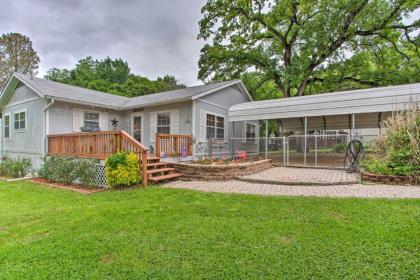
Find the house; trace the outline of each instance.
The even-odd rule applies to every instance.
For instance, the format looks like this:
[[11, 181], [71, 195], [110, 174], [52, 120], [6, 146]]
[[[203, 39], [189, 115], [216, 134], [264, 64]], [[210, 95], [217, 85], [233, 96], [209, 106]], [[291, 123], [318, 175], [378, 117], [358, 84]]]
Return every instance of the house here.
[[220, 143], [224, 144], [224, 153], [228, 148], [228, 139], [232, 137], [244, 137], [249, 134], [255, 138], [258, 134], [258, 122], [252, 121], [233, 125], [227, 121], [228, 109], [233, 105], [253, 101], [242, 82], [238, 80], [216, 83], [165, 92], [130, 98], [63, 84], [47, 80], [15, 73], [9, 80], [0, 97], [0, 105], [2, 112], [1, 152], [3, 156], [31, 158], [34, 168], [38, 168], [42, 162], [42, 158], [47, 154], [48, 146], [48, 135], [78, 132], [82, 130], [93, 131], [125, 130], [150, 150], [156, 149], [156, 134], [192, 135], [194, 140], [193, 156], [204, 153], [202, 148], [210, 138], [218, 139]]

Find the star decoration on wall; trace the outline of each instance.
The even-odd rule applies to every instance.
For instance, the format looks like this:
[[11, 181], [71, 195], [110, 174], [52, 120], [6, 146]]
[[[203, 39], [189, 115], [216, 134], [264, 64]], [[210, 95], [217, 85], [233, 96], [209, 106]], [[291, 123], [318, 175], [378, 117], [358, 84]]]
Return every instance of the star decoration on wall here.
[[115, 119], [117, 118], [114, 117], [111, 121], [112, 125], [114, 128], [117, 127], [119, 121]]

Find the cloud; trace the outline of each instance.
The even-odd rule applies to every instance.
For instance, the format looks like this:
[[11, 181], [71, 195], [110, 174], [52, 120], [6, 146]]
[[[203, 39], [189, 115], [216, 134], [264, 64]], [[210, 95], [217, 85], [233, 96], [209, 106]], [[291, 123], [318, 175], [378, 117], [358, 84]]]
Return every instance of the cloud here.
[[200, 9], [205, 0], [122, 0], [118, 1], [104, 0], [75, 0], [71, 1], [37, 0], [3, 0], [2, 7], [0, 11], [0, 33], [13, 32], [19, 32], [30, 37], [41, 59], [40, 76], [52, 67], [71, 68], [79, 59], [89, 55], [99, 59], [108, 56], [127, 60], [133, 72], [153, 78], [167, 74], [174, 75], [183, 82], [189, 85], [193, 85], [201, 83], [197, 79], [199, 51], [204, 42], [197, 40], [198, 28], [198, 22], [201, 17]]

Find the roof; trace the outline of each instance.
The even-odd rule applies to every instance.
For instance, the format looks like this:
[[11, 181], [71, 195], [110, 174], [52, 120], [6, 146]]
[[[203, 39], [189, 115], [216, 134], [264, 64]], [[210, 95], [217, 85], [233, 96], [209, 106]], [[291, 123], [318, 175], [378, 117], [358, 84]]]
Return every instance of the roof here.
[[18, 73], [14, 73], [0, 96], [0, 104], [9, 98], [6, 97], [14, 92], [8, 89], [14, 89], [18, 81], [22, 82], [43, 98], [52, 98], [63, 101], [83, 104], [100, 107], [104, 107], [119, 110], [129, 109], [183, 101], [188, 100], [192, 100], [230, 86], [237, 85], [240, 90], [251, 100], [252, 100], [248, 92], [240, 80], [236, 80], [191, 87], [182, 89], [163, 92], [141, 96], [131, 98], [88, 89], [39, 78], [33, 77]]
[[242, 103], [231, 107], [228, 113], [230, 121], [258, 120], [271, 119], [294, 118], [317, 116], [342, 115], [355, 113], [389, 112], [404, 109], [409, 101], [413, 100], [420, 105], [420, 83], [414, 83], [405, 85], [381, 87], [367, 89], [343, 91], [298, 97], [250, 102]]
[[203, 94], [203, 93], [208, 94], [227, 87], [242, 82], [238, 80], [222, 82], [198, 86], [190, 87], [182, 89], [163, 92], [141, 96], [131, 98], [123, 107], [129, 108], [140, 107], [161, 104], [170, 101], [178, 101], [196, 99], [193, 97], [196, 97]]

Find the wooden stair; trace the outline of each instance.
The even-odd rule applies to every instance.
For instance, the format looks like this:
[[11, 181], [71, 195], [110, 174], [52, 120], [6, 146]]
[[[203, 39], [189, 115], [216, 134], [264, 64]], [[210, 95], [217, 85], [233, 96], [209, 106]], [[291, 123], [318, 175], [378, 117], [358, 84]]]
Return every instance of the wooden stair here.
[[158, 183], [178, 178], [182, 176], [182, 174], [178, 173], [175, 172], [177, 171], [173, 168], [168, 167], [168, 163], [162, 162], [161, 162], [159, 157], [156, 157], [152, 155], [150, 155], [147, 159], [148, 162], [147, 167], [147, 172], [148, 180], [153, 183]]

